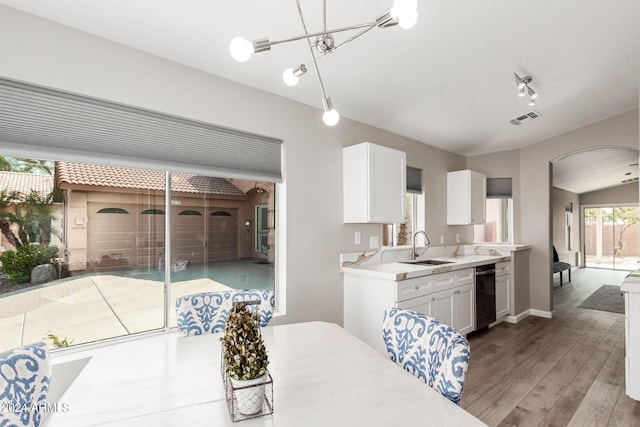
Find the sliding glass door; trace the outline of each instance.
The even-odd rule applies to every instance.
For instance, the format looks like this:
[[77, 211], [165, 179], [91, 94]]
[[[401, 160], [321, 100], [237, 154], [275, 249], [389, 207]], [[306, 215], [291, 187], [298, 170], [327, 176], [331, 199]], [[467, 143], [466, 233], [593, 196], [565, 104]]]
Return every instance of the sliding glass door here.
[[634, 270], [640, 268], [639, 223], [639, 210], [637, 206], [601, 206], [597, 207], [583, 207], [584, 241], [585, 267], [624, 270]]

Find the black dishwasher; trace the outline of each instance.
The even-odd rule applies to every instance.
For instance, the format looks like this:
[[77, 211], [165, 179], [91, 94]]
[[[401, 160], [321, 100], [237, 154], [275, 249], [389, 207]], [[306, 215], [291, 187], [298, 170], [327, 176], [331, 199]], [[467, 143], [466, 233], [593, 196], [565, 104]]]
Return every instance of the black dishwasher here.
[[476, 322], [475, 329], [480, 330], [488, 327], [492, 323], [496, 321], [495, 281], [495, 264], [487, 264], [485, 265], [477, 266], [475, 270], [475, 286], [476, 308]]

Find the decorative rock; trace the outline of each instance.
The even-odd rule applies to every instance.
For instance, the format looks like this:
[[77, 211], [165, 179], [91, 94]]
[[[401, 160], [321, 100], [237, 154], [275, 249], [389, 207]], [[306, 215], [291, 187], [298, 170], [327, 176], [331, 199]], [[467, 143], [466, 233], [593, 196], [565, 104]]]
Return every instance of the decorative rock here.
[[58, 278], [56, 267], [52, 264], [43, 264], [35, 267], [31, 272], [30, 285], [37, 285], [49, 282]]

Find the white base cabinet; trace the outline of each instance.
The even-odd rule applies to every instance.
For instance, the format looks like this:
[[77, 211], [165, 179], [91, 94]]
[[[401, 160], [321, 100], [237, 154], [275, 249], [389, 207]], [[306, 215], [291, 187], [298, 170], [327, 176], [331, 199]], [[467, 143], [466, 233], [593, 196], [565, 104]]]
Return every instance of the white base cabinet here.
[[386, 351], [382, 337], [382, 324], [385, 310], [395, 307], [416, 311], [437, 319], [451, 326], [464, 335], [474, 330], [475, 308], [474, 277], [474, 268], [460, 270], [399, 281], [388, 280], [351, 274], [344, 274], [344, 325], [345, 329], [386, 355]]
[[625, 301], [625, 375], [626, 393], [630, 398], [640, 401], [640, 269], [629, 275], [621, 285], [621, 289], [624, 293]]
[[511, 261], [504, 261], [496, 264], [495, 292], [496, 294], [496, 319], [499, 320], [502, 318], [511, 314]]

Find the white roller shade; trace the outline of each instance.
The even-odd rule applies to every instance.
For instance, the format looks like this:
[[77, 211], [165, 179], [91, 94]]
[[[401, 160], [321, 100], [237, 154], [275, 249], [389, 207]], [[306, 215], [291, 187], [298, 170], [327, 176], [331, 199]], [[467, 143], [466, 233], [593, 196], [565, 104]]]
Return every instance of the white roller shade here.
[[42, 158], [44, 153], [62, 160], [88, 161], [134, 167], [160, 167], [172, 171], [199, 173], [224, 177], [247, 178], [281, 182], [282, 140], [225, 128], [206, 123], [141, 109], [106, 101], [0, 78], [0, 143], [8, 149]]

